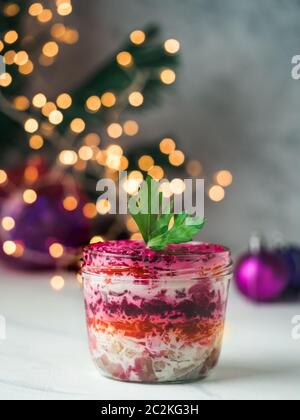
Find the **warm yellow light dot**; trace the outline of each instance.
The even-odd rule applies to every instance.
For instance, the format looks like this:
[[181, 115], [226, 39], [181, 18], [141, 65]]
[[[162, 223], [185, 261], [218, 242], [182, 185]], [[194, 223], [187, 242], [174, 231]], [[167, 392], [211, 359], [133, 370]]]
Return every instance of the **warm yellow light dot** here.
[[95, 133], [91, 133], [87, 135], [86, 135], [84, 139], [84, 141], [87, 146], [94, 147], [98, 146], [100, 144], [101, 140], [99, 135]]
[[30, 118], [25, 122], [24, 127], [25, 131], [29, 133], [34, 133], [38, 130], [39, 126], [38, 121], [33, 118]]
[[130, 35], [130, 39], [133, 44], [140, 45], [144, 43], [146, 38], [146, 36], [144, 32], [140, 30], [134, 30]]
[[51, 278], [50, 283], [51, 287], [56, 291], [59, 291], [63, 289], [65, 284], [65, 281], [63, 277], [61, 276], [55, 276]]
[[14, 3], [8, 3], [4, 8], [4, 12], [5, 16], [9, 17], [13, 17], [17, 15], [20, 11], [20, 6], [18, 4]]
[[132, 234], [130, 239], [134, 241], [139, 241], [143, 240], [143, 238], [141, 234], [142, 233], [135, 233], [133, 234]]
[[73, 10], [72, 6], [70, 2], [61, 2], [57, 7], [57, 13], [61, 16], [67, 16], [71, 14]]
[[184, 164], [185, 160], [185, 156], [183, 152], [178, 150], [175, 150], [175, 151], [171, 153], [169, 157], [169, 161], [173, 166], [178, 167]]
[[8, 31], [4, 36], [4, 40], [7, 44], [11, 44], [15, 43], [18, 39], [19, 35], [18, 34], [15, 30], [10, 30], [12, 31]]
[[26, 204], [32, 204], [36, 202], [37, 198], [37, 194], [34, 190], [30, 189], [26, 190], [25, 190], [23, 194], [23, 199]]
[[51, 29], [51, 34], [54, 38], [58, 38], [58, 39], [62, 38], [65, 34], [66, 32], [66, 28], [64, 24], [60, 23], [57, 23], [53, 25]]
[[162, 71], [160, 75], [161, 81], [165, 84], [169, 85], [173, 84], [176, 80], [176, 74], [173, 70], [169, 69], [166, 69]]
[[98, 213], [102, 215], [108, 214], [111, 208], [111, 205], [109, 201], [105, 199], [98, 199], [96, 206]]
[[118, 145], [111, 145], [106, 149], [106, 153], [109, 155], [121, 157], [123, 154], [123, 149]]
[[50, 254], [52, 258], [61, 258], [64, 253], [64, 248], [61, 244], [57, 243], [53, 243], [49, 248], [49, 254]]
[[10, 256], [14, 255], [17, 249], [17, 246], [15, 242], [11, 241], [5, 241], [3, 244], [3, 250], [6, 255]]
[[62, 93], [64, 94], [59, 95], [56, 101], [58, 107], [62, 109], [68, 109], [72, 104], [72, 99], [70, 95], [66, 93]]
[[7, 51], [4, 55], [4, 60], [5, 64], [10, 65], [14, 64], [15, 62], [16, 52], [14, 50], [11, 50]]
[[219, 202], [223, 200], [225, 197], [225, 190], [220, 186], [214, 185], [216, 186], [211, 187], [209, 191], [209, 196], [211, 200], [215, 202]]
[[84, 205], [83, 210], [83, 214], [86, 218], [91, 219], [95, 218], [97, 215], [97, 208], [95, 204], [93, 203], [88, 203]]
[[128, 169], [129, 165], [129, 163], [128, 159], [124, 156], [122, 156], [120, 160], [120, 164], [119, 169], [120, 171], [124, 171]]
[[141, 170], [146, 172], [150, 170], [154, 165], [154, 159], [150, 156], [145, 155], [140, 158], [138, 163], [139, 167]]
[[16, 224], [15, 225], [15, 220], [11, 217], [4, 217], [2, 220], [1, 224], [3, 229], [6, 231], [10, 231], [14, 229]]
[[182, 194], [185, 190], [186, 187], [184, 181], [180, 179], [175, 179], [171, 181], [170, 185], [171, 191], [175, 194]]
[[128, 179], [123, 183], [123, 187], [126, 192], [131, 195], [135, 195], [137, 194], [141, 184], [141, 180], [135, 179]]
[[103, 105], [104, 106], [108, 108], [113, 107], [116, 103], [116, 96], [111, 92], [105, 92], [101, 97], [101, 101]]
[[97, 96], [91, 96], [86, 102], [86, 109], [87, 107], [88, 111], [95, 112], [99, 111], [99, 110], [101, 107], [101, 101], [99, 97]]
[[34, 106], [38, 108], [42, 108], [46, 105], [47, 101], [47, 99], [45, 95], [41, 93], [38, 94], [33, 97], [33, 98], [32, 102]]
[[82, 133], [85, 129], [86, 125], [83, 119], [79, 118], [75, 118], [71, 123], [70, 127], [73, 132], [78, 134]]
[[27, 110], [30, 106], [30, 102], [28, 98], [24, 96], [19, 96], [15, 98], [14, 97], [13, 104], [14, 108], [20, 111], [23, 111]]
[[66, 210], [71, 212], [77, 209], [78, 205], [78, 200], [73, 196], [67, 196], [63, 201], [63, 206]]
[[28, 60], [27, 63], [21, 66], [19, 66], [19, 72], [24, 75], [29, 75], [33, 72], [34, 68], [34, 65], [32, 61], [30, 60]]
[[83, 160], [83, 161], [87, 161], [92, 159], [94, 154], [92, 148], [88, 146], [82, 146], [79, 150], [78, 152], [79, 158]]
[[106, 160], [106, 164], [109, 169], [115, 170], [119, 170], [121, 163], [121, 158], [120, 156], [112, 155], [108, 155], [107, 159]]
[[134, 136], [138, 134], [139, 130], [139, 126], [137, 122], [133, 120], [128, 120], [130, 121], [126, 121], [123, 126], [124, 132], [127, 136]]
[[164, 170], [159, 166], [154, 166], [148, 171], [148, 175], [149, 175], [155, 180], [161, 180], [164, 176]]
[[67, 44], [71, 45], [76, 44], [79, 40], [79, 32], [75, 29], [73, 29], [67, 28], [64, 34], [61, 38], [62, 41]]
[[46, 43], [43, 48], [43, 53], [46, 57], [50, 57], [51, 58], [56, 56], [59, 52], [59, 47], [57, 43], [53, 41], [49, 41], [51, 42]]
[[45, 67], [49, 67], [55, 62], [55, 58], [53, 57], [46, 57], [45, 55], [41, 54], [39, 58], [39, 64]]
[[169, 39], [165, 42], [164, 46], [166, 51], [170, 54], [175, 54], [179, 52], [180, 48], [180, 42], [178, 40], [174, 39]]
[[169, 182], [166, 182], [162, 183], [160, 187], [160, 191], [162, 192], [164, 197], [167, 198], [173, 197], [172, 196], [173, 194], [170, 183]]
[[129, 96], [128, 100], [129, 100], [130, 105], [132, 105], [134, 107], [138, 107], [142, 105], [144, 101], [144, 97], [143, 97], [142, 93], [138, 92], [132, 92]]
[[126, 51], [123, 51], [118, 54], [116, 59], [119, 65], [120, 65], [124, 67], [128, 67], [132, 66], [133, 62], [133, 58], [131, 54], [130, 53]]
[[42, 110], [42, 114], [46, 117], [49, 117], [51, 113], [57, 109], [56, 105], [52, 102], [48, 102], [43, 106]]
[[200, 162], [196, 160], [192, 160], [187, 163], [187, 167], [186, 168], [189, 175], [193, 177], [196, 177], [200, 175], [202, 171], [202, 166]]
[[169, 138], [166, 138], [162, 140], [160, 144], [160, 151], [164, 154], [169, 155], [173, 152], [174, 152], [176, 148], [176, 144], [174, 140]]
[[216, 180], [219, 185], [223, 187], [228, 187], [232, 184], [233, 180], [233, 177], [230, 171], [226, 170], [221, 170], [223, 171], [219, 171], [216, 175]]
[[8, 177], [5, 171], [4, 170], [0, 170], [0, 185], [3, 184], [5, 184], [7, 182], [8, 178]]
[[81, 172], [85, 171], [87, 166], [87, 162], [86, 161], [78, 160], [74, 166], [74, 169], [78, 171], [82, 171]]
[[12, 81], [12, 76], [8, 73], [4, 73], [0, 75], [0, 86], [5, 87], [7, 87], [11, 85]]
[[0, 52], [2, 52], [4, 48], [5, 47], [3, 42], [1, 40], [0, 43]]
[[33, 183], [36, 182], [39, 176], [39, 174], [38, 169], [34, 166], [27, 166], [24, 172], [24, 177], [25, 181], [29, 183]]
[[129, 174], [128, 179], [131, 180], [137, 180], [142, 182], [144, 179], [144, 178], [143, 174], [139, 171], [133, 171]]
[[21, 66], [27, 63], [29, 59], [28, 53], [25, 51], [19, 51], [15, 56], [14, 61], [17, 65]]
[[43, 8], [42, 4], [38, 3], [33, 3], [29, 8], [29, 13], [30, 15], [35, 17], [37, 16], [43, 12]]
[[53, 124], [54, 125], [59, 125], [63, 120], [63, 115], [61, 111], [55, 110], [51, 112], [49, 116], [49, 122]]
[[38, 150], [42, 148], [44, 144], [44, 139], [39, 135], [33, 135], [29, 140], [29, 146], [34, 150]]
[[48, 22], [53, 18], [53, 14], [51, 10], [49, 9], [44, 9], [37, 17], [39, 21], [39, 22], [43, 23], [47, 23]]
[[121, 125], [117, 123], [113, 123], [108, 126], [107, 131], [108, 134], [111, 138], [116, 139], [122, 136], [123, 132], [123, 129]]
[[103, 237], [99, 236], [95, 236], [90, 240], [90, 244], [94, 244], [102, 242], [104, 242], [104, 241]]
[[78, 159], [78, 155], [72, 150], [65, 150], [60, 153], [59, 158], [60, 162], [65, 165], [69, 166], [74, 165], [77, 163]]

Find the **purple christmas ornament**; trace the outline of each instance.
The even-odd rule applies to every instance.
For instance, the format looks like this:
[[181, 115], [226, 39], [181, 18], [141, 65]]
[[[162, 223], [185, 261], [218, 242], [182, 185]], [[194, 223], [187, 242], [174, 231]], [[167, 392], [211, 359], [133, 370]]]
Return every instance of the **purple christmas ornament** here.
[[[2, 203], [0, 215], [1, 219], [8, 217], [14, 221], [15, 226], [9, 230], [0, 229], [0, 236], [4, 251], [2, 257], [13, 264], [32, 269], [39, 268], [53, 268], [58, 265], [65, 266], [72, 264], [76, 259], [82, 246], [90, 241], [91, 223], [83, 214], [83, 207], [86, 203], [86, 199], [80, 190], [66, 177], [58, 183], [47, 179], [32, 187], [37, 193], [36, 200], [30, 204], [24, 202], [23, 194], [24, 188], [14, 192]], [[67, 209], [64, 200], [70, 196], [74, 198], [72, 202], [76, 202], [71, 208]], [[54, 243], [54, 249], [50, 251]]]
[[261, 248], [258, 238], [254, 236], [250, 244], [250, 252], [239, 259], [235, 271], [235, 275], [236, 283], [241, 293], [250, 299], [257, 302], [270, 302], [279, 298], [287, 288], [288, 284], [288, 274], [286, 265], [281, 257], [277, 255]]

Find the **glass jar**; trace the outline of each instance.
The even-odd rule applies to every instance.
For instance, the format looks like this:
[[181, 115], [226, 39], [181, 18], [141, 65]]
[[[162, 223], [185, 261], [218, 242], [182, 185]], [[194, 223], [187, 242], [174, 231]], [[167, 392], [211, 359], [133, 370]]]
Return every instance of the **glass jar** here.
[[84, 250], [83, 276], [88, 335], [91, 354], [96, 365], [105, 376], [124, 381], [153, 383], [158, 382], [178, 382], [195, 380], [206, 377], [217, 364], [221, 350], [228, 294], [228, 288], [232, 273], [232, 264], [229, 250], [222, 246], [202, 243], [192, 243], [181, 245], [172, 245], [164, 252], [155, 252], [148, 249], [141, 241], [114, 241], [91, 245]]

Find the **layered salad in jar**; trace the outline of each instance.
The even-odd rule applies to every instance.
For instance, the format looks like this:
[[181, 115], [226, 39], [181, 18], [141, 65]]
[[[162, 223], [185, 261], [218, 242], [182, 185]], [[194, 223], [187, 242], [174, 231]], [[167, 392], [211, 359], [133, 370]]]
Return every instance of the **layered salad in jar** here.
[[105, 376], [119, 380], [152, 383], [190, 381], [206, 377], [217, 364], [221, 350], [228, 293], [228, 287], [231, 276], [231, 259], [229, 250], [223, 246], [203, 243], [170, 244], [164, 250], [156, 251], [148, 248], [144, 242], [136, 241], [112, 241], [88, 246], [84, 251], [83, 273], [85, 306], [90, 350], [95, 364]]

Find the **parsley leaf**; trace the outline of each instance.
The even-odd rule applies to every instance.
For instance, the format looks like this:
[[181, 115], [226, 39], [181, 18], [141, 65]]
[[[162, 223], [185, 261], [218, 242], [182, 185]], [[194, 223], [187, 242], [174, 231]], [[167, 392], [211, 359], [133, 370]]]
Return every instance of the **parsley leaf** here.
[[[175, 215], [173, 212], [173, 200], [167, 207], [163, 208], [163, 195], [160, 189], [160, 184], [148, 176], [146, 180], [141, 186], [137, 196], [132, 198], [129, 203], [129, 211], [136, 223], [146, 244], [152, 249], [158, 251], [165, 249], [168, 245], [184, 243], [192, 241], [193, 237], [205, 226], [205, 220], [191, 216], [184, 212]], [[173, 219], [173, 225], [170, 224]]]

